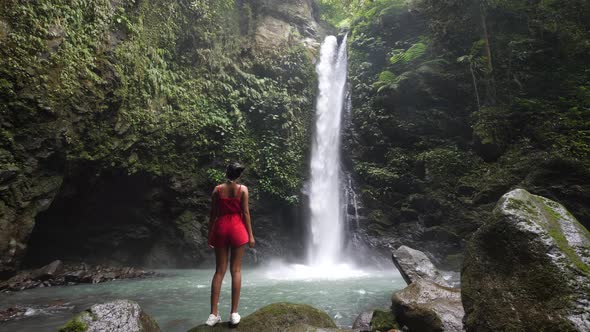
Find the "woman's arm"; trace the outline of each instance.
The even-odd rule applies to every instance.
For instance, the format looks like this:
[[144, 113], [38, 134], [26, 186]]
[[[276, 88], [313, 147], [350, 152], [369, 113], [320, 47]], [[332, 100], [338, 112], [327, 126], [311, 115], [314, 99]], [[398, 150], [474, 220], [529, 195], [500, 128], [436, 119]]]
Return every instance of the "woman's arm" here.
[[247, 187], [244, 186], [244, 188], [241, 200], [243, 215], [243, 219], [245, 223], [249, 236], [249, 247], [251, 248], [255, 246], [255, 241], [252, 229], [249, 208], [249, 196]]
[[213, 190], [212, 196], [212, 200], [208, 230], [208, 239], [210, 239], [211, 234], [213, 227], [213, 225], [218, 216], [217, 217], [218, 209], [218, 198], [217, 200], [218, 194], [217, 187]]

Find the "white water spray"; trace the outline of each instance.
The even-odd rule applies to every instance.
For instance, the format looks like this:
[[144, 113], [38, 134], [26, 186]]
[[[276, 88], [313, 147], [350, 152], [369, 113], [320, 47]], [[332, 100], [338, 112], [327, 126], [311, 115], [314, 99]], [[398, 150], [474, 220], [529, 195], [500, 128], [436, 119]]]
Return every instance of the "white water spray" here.
[[319, 94], [316, 107], [316, 120], [315, 135], [312, 145], [310, 193], [311, 227], [311, 237], [308, 249], [309, 257], [309, 264], [313, 266], [332, 266], [341, 262], [340, 256], [343, 238], [343, 211], [341, 201], [340, 168], [341, 122], [347, 76], [347, 66], [346, 35], [339, 47], [336, 37], [328, 35], [321, 46], [320, 61], [316, 68], [319, 79]]

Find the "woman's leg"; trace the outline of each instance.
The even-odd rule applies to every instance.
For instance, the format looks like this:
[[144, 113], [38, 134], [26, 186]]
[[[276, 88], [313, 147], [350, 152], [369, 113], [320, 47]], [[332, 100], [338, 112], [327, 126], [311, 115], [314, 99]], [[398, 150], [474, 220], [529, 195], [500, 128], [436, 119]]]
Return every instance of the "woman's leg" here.
[[211, 314], [218, 315], [218, 305], [220, 293], [221, 286], [225, 273], [227, 269], [228, 253], [228, 248], [226, 247], [224, 248], [215, 248], [216, 264], [216, 271], [212, 280], [211, 289]]
[[231, 313], [237, 312], [241, 288], [241, 269], [242, 257], [245, 250], [245, 245], [231, 249], [230, 267], [230, 271], [232, 279], [232, 300]]

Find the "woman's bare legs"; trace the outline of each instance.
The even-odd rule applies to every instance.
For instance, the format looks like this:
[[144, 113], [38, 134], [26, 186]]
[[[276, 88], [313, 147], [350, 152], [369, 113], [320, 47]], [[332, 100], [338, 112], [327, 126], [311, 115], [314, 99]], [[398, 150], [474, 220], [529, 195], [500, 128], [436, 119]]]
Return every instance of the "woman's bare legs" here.
[[231, 248], [230, 271], [232, 279], [232, 300], [231, 313], [237, 312], [238, 305], [240, 296], [241, 286], [241, 269], [242, 257], [245, 250], [245, 245], [235, 248]]
[[211, 314], [219, 315], [218, 310], [218, 306], [221, 286], [225, 273], [227, 269], [228, 253], [229, 251], [227, 247], [223, 248], [215, 248], [216, 264], [216, 271], [212, 280], [211, 289]]

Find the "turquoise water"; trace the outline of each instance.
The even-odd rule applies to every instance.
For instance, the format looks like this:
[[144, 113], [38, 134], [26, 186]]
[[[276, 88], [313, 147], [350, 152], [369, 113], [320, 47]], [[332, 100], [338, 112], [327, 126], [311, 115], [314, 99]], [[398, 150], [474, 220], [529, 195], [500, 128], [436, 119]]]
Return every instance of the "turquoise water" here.
[[[93, 304], [121, 298], [136, 300], [145, 311], [154, 317], [164, 332], [184, 331], [205, 321], [209, 313], [210, 282], [214, 270], [160, 270], [163, 276], [137, 280], [123, 280], [91, 285], [80, 285], [64, 287], [41, 288], [0, 295], [0, 308], [17, 305], [32, 307], [29, 311], [30, 316], [19, 320], [0, 324], [0, 331], [23, 332], [54, 331], [76, 313], [81, 311]], [[351, 326], [353, 321], [360, 312], [372, 308], [389, 306], [391, 293], [406, 286], [398, 271], [369, 271], [344, 277], [331, 274], [327, 280], [313, 275], [314, 280], [297, 275], [291, 279], [283, 274], [271, 275], [268, 270], [260, 269], [250, 270], [246, 268], [243, 271], [243, 281], [239, 313], [244, 316], [267, 304], [284, 301], [310, 304], [327, 312], [339, 326]], [[224, 321], [228, 319], [230, 307], [230, 276], [228, 271], [224, 280], [220, 301], [220, 313]]]

